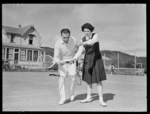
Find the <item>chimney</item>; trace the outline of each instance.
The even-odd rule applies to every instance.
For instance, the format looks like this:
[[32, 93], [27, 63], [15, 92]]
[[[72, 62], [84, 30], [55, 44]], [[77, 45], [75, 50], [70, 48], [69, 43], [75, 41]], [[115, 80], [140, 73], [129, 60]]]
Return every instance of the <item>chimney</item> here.
[[19, 24], [18, 27], [21, 28], [21, 24]]

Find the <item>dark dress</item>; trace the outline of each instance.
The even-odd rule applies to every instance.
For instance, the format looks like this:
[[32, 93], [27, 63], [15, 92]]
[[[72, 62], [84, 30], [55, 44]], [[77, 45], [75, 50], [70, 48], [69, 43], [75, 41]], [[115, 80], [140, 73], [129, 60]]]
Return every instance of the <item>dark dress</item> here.
[[[83, 46], [85, 47], [85, 53], [83, 67], [83, 73], [82, 80], [88, 83], [88, 84], [97, 83], [101, 81], [106, 80], [106, 76], [105, 69], [103, 63], [102, 57], [99, 49], [99, 42], [97, 42], [92, 45], [87, 45]], [[83, 37], [82, 40], [83, 42], [86, 41], [86, 37]], [[91, 40], [93, 38], [94, 34], [93, 32]]]

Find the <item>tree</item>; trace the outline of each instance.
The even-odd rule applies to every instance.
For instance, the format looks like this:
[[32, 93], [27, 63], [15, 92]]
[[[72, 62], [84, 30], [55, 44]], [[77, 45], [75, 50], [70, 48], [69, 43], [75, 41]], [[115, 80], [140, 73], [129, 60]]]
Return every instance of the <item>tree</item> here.
[[134, 63], [131, 61], [129, 61], [123, 65], [127, 68], [134, 68]]

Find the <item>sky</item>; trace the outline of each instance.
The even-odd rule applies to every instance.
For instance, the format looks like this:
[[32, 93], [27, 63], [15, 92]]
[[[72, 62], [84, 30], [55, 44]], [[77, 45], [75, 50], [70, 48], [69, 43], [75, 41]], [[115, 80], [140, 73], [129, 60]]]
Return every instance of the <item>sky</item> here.
[[54, 47], [55, 42], [60, 38], [60, 30], [63, 28], [69, 28], [71, 32], [71, 35], [75, 37], [79, 42], [84, 35], [81, 30], [81, 26], [85, 23], [91, 23], [95, 28], [93, 32], [98, 34], [99, 36], [100, 50], [104, 50], [119, 51], [132, 55], [141, 56], [147, 56], [146, 35], [146, 4], [2, 4], [2, 24], [9, 26], [16, 27], [20, 24], [23, 26], [33, 25], [39, 33], [42, 38], [41, 42], [43, 47], [44, 46], [55, 48]]

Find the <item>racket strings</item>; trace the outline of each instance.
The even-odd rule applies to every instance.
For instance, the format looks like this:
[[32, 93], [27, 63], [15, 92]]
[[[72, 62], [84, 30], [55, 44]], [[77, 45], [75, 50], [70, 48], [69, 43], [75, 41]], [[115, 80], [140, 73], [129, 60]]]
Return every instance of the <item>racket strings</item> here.
[[45, 68], [50, 68], [55, 64], [52, 57], [49, 55], [43, 55], [39, 57], [37, 63], [42, 63], [42, 66]]

